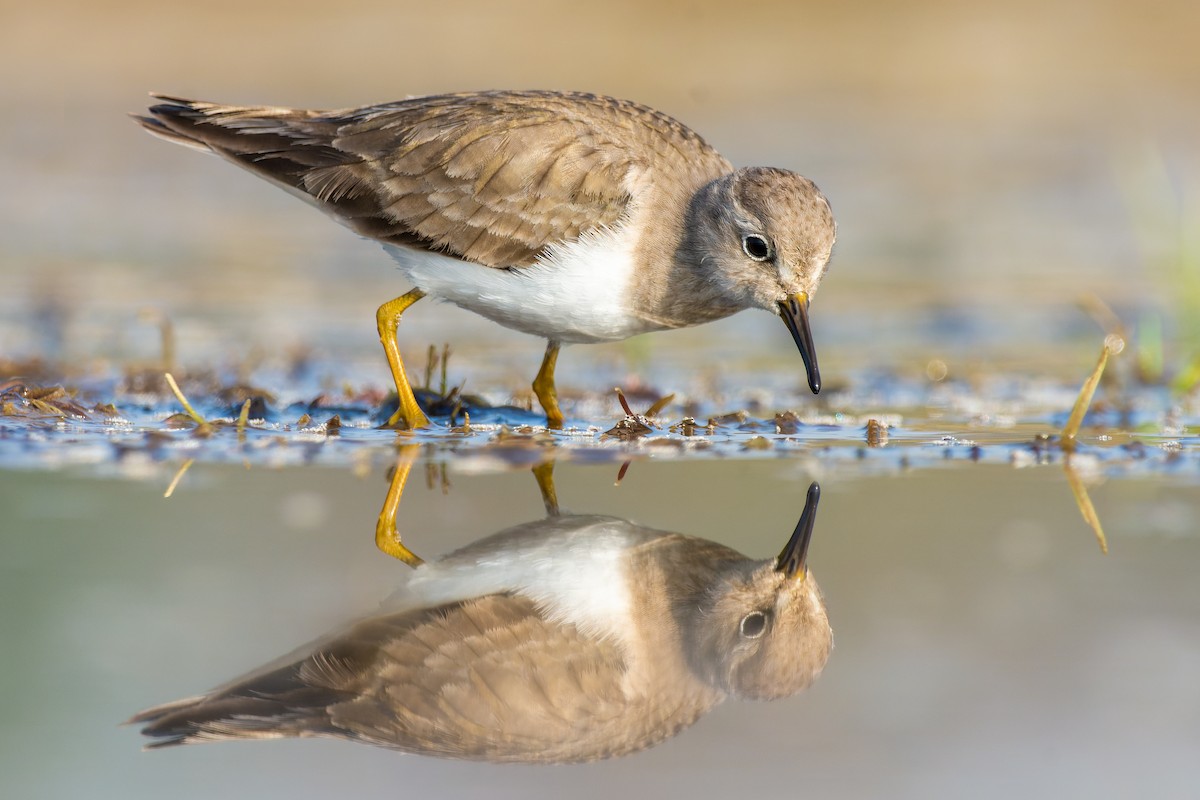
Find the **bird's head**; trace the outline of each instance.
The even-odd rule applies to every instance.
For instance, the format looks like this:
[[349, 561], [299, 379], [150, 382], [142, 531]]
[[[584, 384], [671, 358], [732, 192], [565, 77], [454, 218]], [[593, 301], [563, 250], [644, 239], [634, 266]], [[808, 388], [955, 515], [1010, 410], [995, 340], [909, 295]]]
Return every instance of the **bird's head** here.
[[813, 182], [796, 173], [776, 168], [746, 167], [710, 182], [695, 194], [689, 210], [689, 235], [684, 245], [692, 260], [720, 285], [724, 295], [743, 307], [761, 308], [781, 317], [791, 333], [804, 360], [809, 386], [815, 394], [820, 390], [820, 376], [808, 321], [808, 306], [826, 272], [836, 236], [836, 226], [829, 203]]
[[693, 664], [710, 684], [727, 693], [749, 699], [774, 699], [790, 696], [811, 684], [823, 669], [832, 648], [832, 632], [820, 590], [807, 568], [806, 557], [820, 489], [814, 482], [801, 521], [779, 557], [759, 565], [749, 562], [745, 568], [728, 570], [710, 590], [706, 610], [695, 620]]

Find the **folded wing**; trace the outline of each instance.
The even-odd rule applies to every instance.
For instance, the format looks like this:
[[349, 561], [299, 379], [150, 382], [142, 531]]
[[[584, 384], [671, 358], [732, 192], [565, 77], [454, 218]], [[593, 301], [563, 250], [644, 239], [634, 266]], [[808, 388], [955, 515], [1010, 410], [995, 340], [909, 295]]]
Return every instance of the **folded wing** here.
[[369, 619], [322, 643], [295, 661], [252, 674], [206, 695], [149, 709], [129, 721], [144, 724], [143, 734], [156, 739], [150, 747], [229, 739], [328, 736], [356, 740], [410, 752], [452, 757], [506, 761], [587, 760], [652, 743], [634, 730], [644, 724], [649, 697], [626, 694], [623, 657], [616, 644], [582, 636], [573, 625], [548, 621], [530, 600], [512, 595], [494, 595], [434, 609]]
[[701, 183], [731, 169], [728, 163], [691, 130], [663, 114], [637, 104], [594, 95], [547, 92], [488, 92], [425, 97], [349, 110], [330, 112], [222, 105], [163, 96], [139, 122], [163, 138], [211, 150], [305, 198], [362, 235], [388, 243], [431, 249], [491, 267], [530, 266], [547, 246], [574, 238], [586, 230], [616, 223], [639, 193], [660, 180]]

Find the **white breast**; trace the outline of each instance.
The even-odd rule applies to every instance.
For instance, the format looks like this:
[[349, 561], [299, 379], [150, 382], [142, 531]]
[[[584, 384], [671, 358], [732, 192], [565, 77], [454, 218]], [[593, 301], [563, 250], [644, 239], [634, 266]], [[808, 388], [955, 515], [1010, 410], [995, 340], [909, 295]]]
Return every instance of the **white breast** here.
[[633, 226], [626, 222], [613, 227], [586, 232], [578, 240], [550, 247], [534, 266], [509, 269], [490, 268], [433, 252], [392, 245], [384, 245], [413, 284], [426, 293], [477, 313], [510, 328], [563, 343], [589, 343], [618, 340], [662, 327], [638, 315], [628, 305], [635, 267]]
[[609, 637], [622, 642], [632, 626], [632, 606], [627, 561], [630, 549], [647, 538], [644, 533], [635, 533], [607, 521], [542, 537], [530, 537], [502, 548], [478, 550], [469, 548], [458, 555], [421, 565], [402, 589], [386, 603], [392, 609], [433, 606], [498, 593], [513, 592], [533, 599], [554, 619], [572, 623], [588, 635]]

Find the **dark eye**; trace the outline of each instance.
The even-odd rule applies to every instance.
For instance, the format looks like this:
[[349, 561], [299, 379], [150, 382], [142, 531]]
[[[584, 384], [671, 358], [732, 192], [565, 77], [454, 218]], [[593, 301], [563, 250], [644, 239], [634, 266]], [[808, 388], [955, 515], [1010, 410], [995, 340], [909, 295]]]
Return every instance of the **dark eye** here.
[[768, 259], [771, 254], [771, 249], [769, 244], [766, 239], [761, 236], [754, 234], [750, 234], [743, 237], [742, 243], [744, 252], [752, 259], [756, 261], [763, 261]]
[[754, 611], [742, 618], [740, 625], [740, 633], [743, 638], [754, 639], [759, 638], [765, 632], [767, 625], [767, 619], [765, 614], [760, 611]]

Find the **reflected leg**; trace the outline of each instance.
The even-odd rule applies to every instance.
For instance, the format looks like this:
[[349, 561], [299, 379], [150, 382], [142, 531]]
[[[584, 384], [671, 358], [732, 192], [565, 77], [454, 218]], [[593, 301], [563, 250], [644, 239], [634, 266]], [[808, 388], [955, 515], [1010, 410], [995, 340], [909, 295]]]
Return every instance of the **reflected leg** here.
[[377, 312], [377, 326], [381, 342], [386, 354], [396, 388], [398, 399], [398, 408], [382, 427], [389, 428], [412, 429], [430, 426], [429, 419], [419, 407], [407, 378], [399, 351], [397, 341], [398, 326], [404, 311], [426, 295], [419, 288], [413, 290], [380, 306]]
[[547, 427], [551, 429], [562, 429], [564, 418], [558, 406], [557, 395], [554, 377], [554, 372], [560, 347], [558, 342], [551, 340], [548, 344], [541, 367], [532, 385], [533, 390], [544, 410], [547, 418]]
[[552, 459], [536, 465], [532, 470], [544, 503], [545, 509], [548, 516], [558, 516], [560, 512], [553, 476], [553, 472], [555, 461]]
[[385, 501], [377, 520], [375, 542], [379, 550], [413, 567], [416, 567], [425, 562], [404, 545], [396, 525], [396, 515], [406, 482], [417, 452], [416, 444], [401, 447]]

